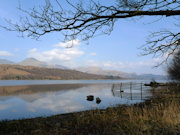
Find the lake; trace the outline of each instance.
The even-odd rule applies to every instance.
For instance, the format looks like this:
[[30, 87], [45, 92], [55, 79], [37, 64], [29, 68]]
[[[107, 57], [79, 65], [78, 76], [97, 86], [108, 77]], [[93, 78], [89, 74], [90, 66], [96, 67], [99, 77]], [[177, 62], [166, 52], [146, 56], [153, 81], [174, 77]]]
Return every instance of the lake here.
[[[9, 120], [27, 118], [32, 118], [42, 116], [48, 116], [58, 114], [62, 114], [66, 113], [82, 111], [97, 108], [103, 109], [109, 107], [115, 106], [118, 104], [126, 104], [130, 105], [136, 103], [142, 102], [146, 99], [151, 98], [151, 93], [149, 93], [149, 87], [142, 86], [142, 90], [140, 82], [145, 83], [149, 83], [149, 80], [141, 81], [143, 80], [24, 80], [20, 81], [14, 80], [0, 80], [0, 120], [8, 119]], [[122, 81], [124, 87], [122, 87], [123, 91], [121, 94], [120, 90], [119, 85]], [[88, 95], [93, 95], [93, 99], [87, 99]], [[129, 82], [132, 82], [132, 91], [130, 91], [130, 87]], [[100, 98], [100, 102], [96, 102], [96, 98]], [[114, 88], [113, 84], [117, 84]], [[139, 85], [133, 85], [138, 84]]]

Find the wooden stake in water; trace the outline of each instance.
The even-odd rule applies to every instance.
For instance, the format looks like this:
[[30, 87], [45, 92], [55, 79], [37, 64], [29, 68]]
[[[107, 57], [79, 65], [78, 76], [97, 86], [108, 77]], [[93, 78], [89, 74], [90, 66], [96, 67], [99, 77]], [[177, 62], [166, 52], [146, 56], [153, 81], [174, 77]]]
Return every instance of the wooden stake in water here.
[[115, 83], [114, 85], [113, 83], [111, 90], [115, 89], [114, 88]]
[[132, 99], [132, 82], [130, 82], [130, 89], [131, 101]]
[[142, 99], [142, 81], [141, 83], [141, 101]]
[[111, 91], [114, 97], [115, 97], [114, 91], [114, 87], [115, 83], [114, 85], [113, 83]]
[[122, 82], [120, 85], [120, 93], [122, 99]]

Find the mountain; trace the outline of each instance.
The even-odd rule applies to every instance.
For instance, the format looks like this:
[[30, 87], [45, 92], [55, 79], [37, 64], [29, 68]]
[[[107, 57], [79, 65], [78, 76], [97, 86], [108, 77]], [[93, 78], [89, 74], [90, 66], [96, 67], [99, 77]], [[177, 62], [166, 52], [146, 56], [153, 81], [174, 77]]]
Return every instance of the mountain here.
[[[101, 75], [89, 74], [74, 70], [64, 69], [53, 68], [49, 68], [30, 66], [12, 65], [7, 65], [4, 64], [0, 65], [0, 79], [3, 80], [46, 80], [44, 79], [51, 80], [87, 80], [112, 79], [123, 79], [120, 77], [107, 76]], [[30, 59], [29, 61], [31, 61]]]
[[40, 67], [53, 68], [68, 69], [67, 67], [60, 65], [55, 65], [51, 64], [41, 61], [38, 60], [34, 58], [28, 58], [26, 59], [21, 62], [17, 63], [18, 65], [25, 66], [33, 66]]
[[154, 79], [159, 80], [163, 80], [168, 79], [168, 76], [162, 75], [146, 74], [140, 74], [142, 75], [137, 75], [136, 78], [143, 79], [149, 79], [153, 80]]
[[[127, 78], [145, 79], [159, 79], [157, 80], [167, 79], [167, 76], [160, 75], [146, 74], [137, 75], [136, 73], [128, 73], [115, 70], [105, 70], [99, 67], [91, 66], [89, 67], [78, 67], [72, 70], [75, 70], [86, 73], [91, 74], [102, 75], [111, 77], [112, 79]], [[28, 58], [22, 61], [23, 62], [15, 63], [14, 62], [4, 59], [0, 59], [0, 64], [18, 65], [25, 66], [32, 66], [39, 67], [52, 68], [65, 69], [70, 70], [69, 68], [61, 65], [50, 64], [33, 58]]]
[[115, 70], [105, 70], [99, 67], [89, 66], [91, 67], [79, 67], [75, 68], [75, 70], [87, 73], [102, 75], [113, 76], [118, 76], [124, 78], [130, 78], [135, 79], [133, 78], [140, 79], [156, 79], [160, 80], [167, 79], [167, 76], [161, 75], [145, 74], [138, 75], [135, 73], [128, 73]]
[[16, 64], [14, 62], [4, 59], [0, 59], [0, 64], [11, 64], [9, 65]]
[[18, 65], [27, 66], [31, 66], [44, 67], [48, 67], [48, 64], [44, 62], [36, 60], [37, 59], [32, 58], [28, 58], [26, 59], [21, 62], [17, 63]]
[[88, 67], [78, 67], [74, 69], [76, 70], [87, 73], [95, 74], [102, 75], [113, 76], [117, 76], [125, 78], [132, 78], [132, 76], [136, 76], [136, 73], [128, 73], [115, 70], [105, 70], [99, 67], [92, 66]]

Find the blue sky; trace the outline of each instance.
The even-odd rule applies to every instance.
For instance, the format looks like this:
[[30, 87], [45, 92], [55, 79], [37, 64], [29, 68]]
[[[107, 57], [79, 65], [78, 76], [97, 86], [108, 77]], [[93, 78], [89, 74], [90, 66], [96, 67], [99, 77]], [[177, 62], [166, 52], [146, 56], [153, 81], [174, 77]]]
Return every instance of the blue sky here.
[[[86, 42], [81, 42], [79, 38], [74, 41], [74, 47], [66, 49], [68, 48], [64, 47], [72, 43], [70, 42], [62, 42], [63, 38], [64, 38], [61, 33], [56, 32], [48, 34], [40, 38], [40, 42], [35, 40], [27, 37], [23, 38], [18, 38], [18, 32], [10, 32], [0, 28], [0, 59], [7, 59], [15, 62], [19, 62], [27, 58], [33, 58], [50, 63], [64, 65], [72, 68], [80, 66], [96, 66], [101, 67], [105, 69], [117, 70], [130, 73], [134, 72], [138, 74], [150, 73], [157, 74], [165, 74], [165, 65], [157, 68], [152, 68], [164, 58], [159, 57], [154, 59], [152, 55], [144, 56], [138, 56], [142, 50], [138, 49], [141, 45], [145, 44], [150, 31], [157, 31], [161, 29], [167, 29], [176, 30], [176, 27], [174, 27], [174, 18], [167, 17], [163, 17], [160, 21], [151, 23], [161, 17], [145, 17], [135, 21], [133, 21], [130, 19], [125, 19], [117, 21], [111, 35], [104, 35], [98, 36], [89, 40], [89, 45], [86, 44]], [[4, 20], [4, 18], [10, 19], [14, 22], [18, 22], [20, 15], [24, 15], [16, 8], [19, 5], [18, 0], [0, 0], [0, 24], [6, 26], [7, 24]], [[38, 7], [39, 4], [44, 3], [44, 0], [21, 0], [21, 6], [25, 9], [32, 8], [34, 4]], [[65, 5], [67, 4], [61, 3]]]

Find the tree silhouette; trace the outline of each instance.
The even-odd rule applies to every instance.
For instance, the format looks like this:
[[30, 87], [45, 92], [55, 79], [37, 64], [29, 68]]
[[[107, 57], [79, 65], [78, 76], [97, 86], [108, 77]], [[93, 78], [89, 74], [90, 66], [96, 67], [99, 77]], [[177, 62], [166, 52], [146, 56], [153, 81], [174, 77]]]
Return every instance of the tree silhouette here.
[[[31, 37], [37, 39], [44, 35], [48, 33], [55, 32], [62, 32], [64, 35], [64, 41], [71, 40], [79, 38], [83, 41], [87, 41], [91, 38], [101, 34], [110, 34], [114, 27], [115, 22], [120, 19], [129, 18], [148, 16], [167, 16], [165, 17], [174, 16], [179, 17], [180, 13], [180, 0], [117, 0], [109, 5], [103, 3], [95, 0], [79, 1], [76, 3], [71, 2], [67, 0], [65, 1], [70, 5], [71, 9], [69, 10], [65, 9], [60, 3], [60, 1], [56, 0], [56, 5], [58, 5], [58, 10], [54, 8], [54, 7], [50, 0], [45, 0], [45, 5], [40, 7], [39, 9], [35, 8], [28, 10], [22, 9], [20, 5], [18, 9], [28, 14], [25, 17], [21, 17], [18, 23], [14, 23], [10, 20], [5, 20], [9, 23], [9, 27], [1, 26], [7, 30], [12, 31], [16, 31], [20, 32], [24, 38], [24, 34], [27, 34], [27, 37]], [[150, 37], [145, 45], [141, 46], [144, 53], [140, 54], [143, 55], [154, 54], [154, 56], [162, 56], [166, 55], [166, 59], [168, 59], [180, 45], [180, 32], [176, 33], [166, 30], [157, 32], [151, 33]], [[175, 26], [180, 27], [179, 18], [178, 17]]]
[[168, 67], [168, 70], [167, 71], [171, 79], [174, 80], [180, 81], [180, 49], [173, 57], [173, 58]]

